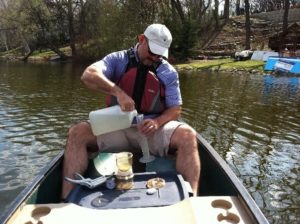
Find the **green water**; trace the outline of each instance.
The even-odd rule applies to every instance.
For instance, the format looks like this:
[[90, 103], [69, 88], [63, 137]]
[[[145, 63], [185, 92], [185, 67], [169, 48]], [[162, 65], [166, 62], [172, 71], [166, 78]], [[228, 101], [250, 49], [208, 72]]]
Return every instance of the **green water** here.
[[[217, 73], [190, 73], [180, 73], [181, 89], [184, 101], [182, 117], [207, 139], [230, 166], [246, 187], [271, 223], [295, 223], [300, 221], [300, 187], [299, 183], [300, 139], [300, 81], [298, 77], [279, 77], [255, 75], [244, 75]], [[103, 105], [103, 95], [89, 90], [80, 82], [80, 76], [85, 66], [68, 64], [35, 64], [15, 62], [0, 62], [0, 214], [44, 165], [60, 151], [64, 148], [68, 128], [72, 123], [87, 119], [89, 112]]]

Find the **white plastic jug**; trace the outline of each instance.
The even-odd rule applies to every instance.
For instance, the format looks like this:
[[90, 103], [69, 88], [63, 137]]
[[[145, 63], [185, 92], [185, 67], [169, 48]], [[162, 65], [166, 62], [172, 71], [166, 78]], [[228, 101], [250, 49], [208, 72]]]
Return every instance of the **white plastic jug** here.
[[131, 126], [133, 119], [137, 114], [137, 111], [135, 110], [128, 112], [126, 112], [122, 111], [119, 105], [118, 105], [110, 107], [90, 112], [89, 117], [93, 134], [96, 136], [114, 131], [123, 129], [128, 128]]

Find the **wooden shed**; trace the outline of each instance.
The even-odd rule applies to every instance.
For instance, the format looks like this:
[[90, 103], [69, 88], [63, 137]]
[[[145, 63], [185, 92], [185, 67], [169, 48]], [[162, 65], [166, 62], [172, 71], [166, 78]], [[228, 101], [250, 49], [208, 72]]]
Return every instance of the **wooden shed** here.
[[288, 26], [288, 27], [286, 32], [280, 32], [275, 34], [269, 38], [269, 48], [270, 48], [275, 51], [279, 52], [279, 54], [283, 56], [295, 57], [300, 57], [300, 22], [296, 22]]

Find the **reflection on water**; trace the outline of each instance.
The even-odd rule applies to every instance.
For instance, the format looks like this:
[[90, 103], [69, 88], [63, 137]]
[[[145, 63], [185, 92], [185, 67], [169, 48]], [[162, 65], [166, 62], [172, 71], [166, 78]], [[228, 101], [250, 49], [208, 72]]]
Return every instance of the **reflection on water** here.
[[54, 156], [64, 147], [67, 130], [71, 123], [81, 119], [86, 119], [88, 110], [96, 107], [96, 101], [97, 97], [91, 95], [80, 82], [79, 79], [84, 67], [60, 64], [35, 64], [13, 63], [1, 63], [0, 66], [0, 211], [2, 211], [26, 185], [34, 176], [40, 168], [46, 165], [50, 158]]
[[181, 88], [184, 94], [184, 107], [183, 116], [189, 122], [207, 139], [231, 167], [247, 188], [257, 203], [261, 208], [271, 223], [288, 223], [299, 219], [300, 193], [299, 181], [300, 141], [300, 86], [298, 77], [281, 77], [250, 75], [218, 74], [191, 74], [181, 75]]
[[[184, 100], [183, 111], [183, 119], [196, 128], [213, 146], [226, 161], [248, 189], [271, 223], [278, 222], [288, 223], [298, 218], [300, 202], [299, 174], [300, 130], [300, 90], [299, 77], [283, 77], [205, 73], [180, 73], [181, 88]], [[89, 111], [93, 110], [99, 106], [103, 96], [97, 93], [89, 91], [81, 83], [79, 78], [85, 66], [77, 66], [69, 64], [42, 64], [0, 63], [0, 211], [4, 209], [44, 165], [64, 147], [68, 127], [74, 122], [87, 119]]]

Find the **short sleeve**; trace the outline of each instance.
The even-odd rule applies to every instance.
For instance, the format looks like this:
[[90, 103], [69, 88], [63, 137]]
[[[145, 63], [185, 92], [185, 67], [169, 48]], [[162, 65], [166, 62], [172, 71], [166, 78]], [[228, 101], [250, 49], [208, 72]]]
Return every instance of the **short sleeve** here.
[[110, 80], [114, 82], [118, 81], [122, 74], [125, 72], [127, 64], [128, 64], [128, 59], [126, 51], [117, 51], [119, 52], [114, 52], [110, 54], [109, 54], [99, 61], [93, 64], [93, 66], [94, 66], [101, 70], [106, 77]]
[[165, 97], [166, 107], [169, 108], [175, 106], [183, 105], [182, 104], [182, 99], [180, 89], [179, 77], [177, 72], [174, 67], [169, 64], [168, 62], [165, 62], [159, 66], [157, 70], [157, 74], [159, 78], [164, 85], [165, 89]]

